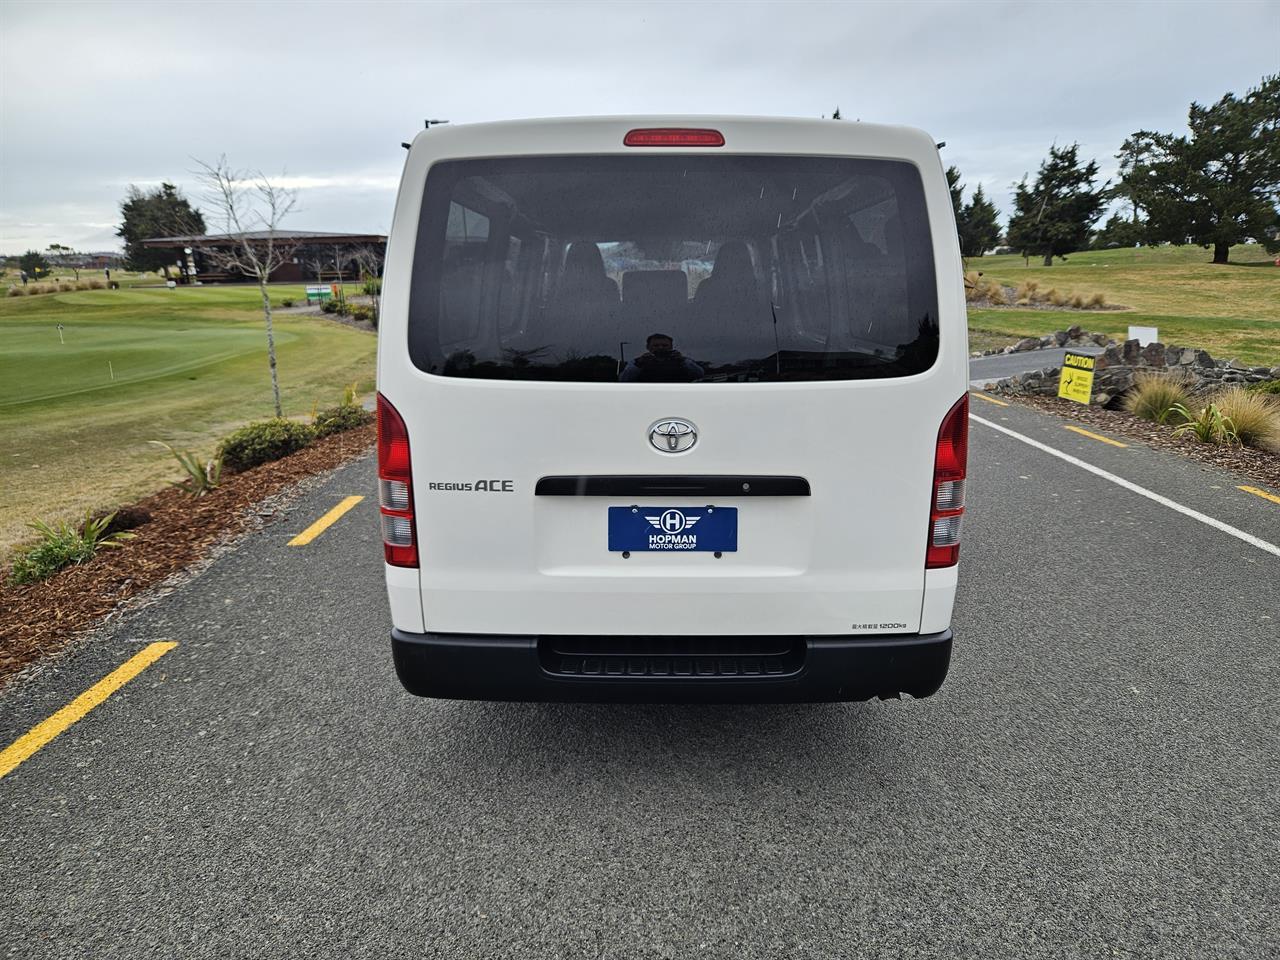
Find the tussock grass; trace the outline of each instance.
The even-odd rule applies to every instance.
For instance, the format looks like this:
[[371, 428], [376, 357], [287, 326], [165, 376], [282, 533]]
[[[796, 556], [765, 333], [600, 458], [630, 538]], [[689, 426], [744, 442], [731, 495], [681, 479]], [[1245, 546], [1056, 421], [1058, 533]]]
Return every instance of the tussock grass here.
[[1107, 303], [1105, 295], [1100, 292], [1094, 292], [1087, 298], [1086, 307], [1095, 309], [1105, 307]]
[[1180, 404], [1185, 405], [1189, 398], [1188, 386], [1183, 378], [1175, 374], [1140, 373], [1136, 376], [1134, 385], [1122, 401], [1124, 409], [1138, 417], [1162, 424], [1168, 423], [1173, 415], [1175, 407]]
[[1252, 447], [1272, 449], [1280, 442], [1280, 404], [1266, 394], [1247, 390], [1241, 387], [1233, 387], [1222, 391], [1214, 397], [1214, 402], [1224, 417], [1230, 420], [1240, 444]]

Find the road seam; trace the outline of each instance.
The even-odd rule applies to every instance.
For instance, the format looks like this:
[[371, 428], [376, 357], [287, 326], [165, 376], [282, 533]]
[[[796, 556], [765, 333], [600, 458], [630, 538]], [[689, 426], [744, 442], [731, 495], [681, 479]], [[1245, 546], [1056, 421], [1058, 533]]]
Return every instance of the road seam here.
[[970, 419], [1007, 435], [1160, 504], [1245, 542], [1279, 558], [1280, 547], [1237, 528], [1179, 503], [1075, 457], [1000, 425], [971, 414]]
[[299, 546], [308, 544], [319, 536], [347, 512], [364, 499], [362, 495], [353, 495], [345, 498], [337, 505], [288, 542], [288, 546]]
[[26, 733], [0, 753], [0, 778], [4, 777], [104, 701], [126, 683], [133, 679], [162, 656], [177, 646], [177, 642], [156, 642], [149, 645], [65, 706]]
[[1073, 425], [1064, 425], [1064, 428], [1097, 441], [1117, 447], [1123, 448], [1127, 448], [1128, 444], [1117, 441]]

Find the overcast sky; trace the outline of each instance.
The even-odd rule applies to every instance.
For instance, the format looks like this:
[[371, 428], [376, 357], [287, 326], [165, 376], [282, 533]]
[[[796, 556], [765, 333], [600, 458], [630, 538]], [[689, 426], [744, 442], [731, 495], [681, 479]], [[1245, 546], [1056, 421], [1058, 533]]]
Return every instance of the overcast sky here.
[[0, 252], [64, 243], [83, 250], [117, 248], [118, 206], [129, 184], [179, 183], [191, 194], [192, 159], [227, 154], [234, 165], [286, 173], [300, 189], [300, 206], [287, 225], [301, 229], [386, 232], [406, 141], [428, 116], [458, 123], [522, 117], [631, 113], [718, 113], [818, 117], [839, 106], [845, 118], [916, 125], [948, 143], [943, 156], [1008, 212], [1011, 183], [1036, 168], [1051, 142], [1075, 142], [1110, 175], [1119, 143], [1135, 129], [1182, 130], [1190, 101], [1212, 102], [1229, 90], [1239, 93], [1280, 68], [1280, 0], [1217, 0], [1201, 2], [778, 3], [500, 3], [252, 2], [73, 3], [0, 1]]

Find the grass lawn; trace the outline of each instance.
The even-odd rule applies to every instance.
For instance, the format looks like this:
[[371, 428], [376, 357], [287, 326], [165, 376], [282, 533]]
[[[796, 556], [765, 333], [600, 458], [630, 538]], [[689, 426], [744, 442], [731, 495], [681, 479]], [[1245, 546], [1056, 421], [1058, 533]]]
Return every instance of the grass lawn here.
[[[32, 519], [72, 518], [88, 509], [114, 507], [159, 488], [181, 473], [168, 453], [146, 442], [155, 439], [208, 456], [219, 438], [246, 421], [273, 415], [260, 297], [255, 287], [211, 287], [103, 290], [0, 299], [0, 543], [0, 555], [32, 532], [24, 525]], [[355, 381], [365, 391], [374, 385], [375, 336], [322, 318], [275, 318], [275, 328], [279, 374], [286, 416], [297, 416], [339, 401], [344, 385]], [[301, 284], [272, 286], [273, 304], [285, 297], [306, 300]], [[65, 344], [59, 342], [57, 324], [62, 323]]]
[[967, 268], [1015, 287], [1025, 280], [1037, 280], [1042, 291], [1055, 287], [1065, 294], [1103, 292], [1108, 302], [1132, 308], [1124, 311], [1055, 311], [1008, 308], [970, 309], [969, 320], [974, 350], [1010, 343], [1011, 338], [1042, 335], [1074, 324], [1124, 340], [1129, 325], [1157, 326], [1162, 343], [1206, 348], [1214, 357], [1235, 358], [1251, 364], [1280, 365], [1280, 267], [1273, 266], [1274, 256], [1254, 244], [1233, 247], [1229, 265], [1211, 265], [1211, 252], [1197, 247], [1163, 247], [1080, 252], [1047, 268], [1034, 257], [1028, 266], [1018, 256], [991, 256], [967, 260]]

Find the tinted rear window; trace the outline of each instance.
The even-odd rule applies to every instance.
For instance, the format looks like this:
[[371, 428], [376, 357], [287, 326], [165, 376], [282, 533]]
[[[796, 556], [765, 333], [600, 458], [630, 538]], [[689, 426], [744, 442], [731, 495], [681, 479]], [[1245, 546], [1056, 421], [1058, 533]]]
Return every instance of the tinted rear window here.
[[720, 382], [830, 380], [902, 376], [931, 367], [938, 351], [937, 290], [922, 186], [916, 168], [903, 162], [842, 158], [647, 155], [502, 158], [439, 162], [429, 172], [416, 247], [410, 308], [409, 347], [413, 363], [429, 373], [458, 377], [599, 382]]

